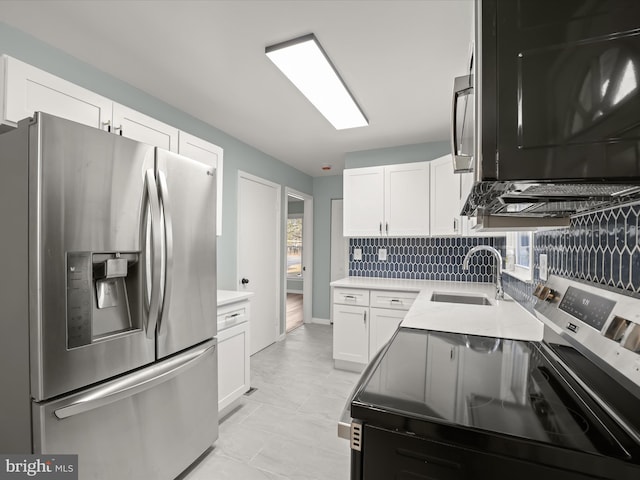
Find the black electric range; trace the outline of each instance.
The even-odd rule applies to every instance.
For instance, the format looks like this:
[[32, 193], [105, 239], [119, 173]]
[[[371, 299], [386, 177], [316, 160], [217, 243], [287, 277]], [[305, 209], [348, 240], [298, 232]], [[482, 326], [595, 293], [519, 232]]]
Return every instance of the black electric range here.
[[[599, 319], [595, 327], [588, 327], [591, 316], [570, 312], [567, 337], [561, 328], [546, 328], [543, 343], [401, 328], [365, 371], [351, 401], [352, 479], [456, 479], [460, 478], [633, 479], [640, 479], [640, 399], [633, 369], [611, 369], [609, 363], [620, 361], [615, 349], [624, 349], [631, 362], [640, 360], [635, 344], [625, 345], [635, 329], [640, 335], [640, 325], [626, 319], [630, 331], [616, 332], [615, 339], [606, 337], [617, 317], [621, 318], [613, 300], [598, 310], [598, 298], [587, 289], [569, 290], [562, 281], [563, 292], [546, 287], [539, 309], [571, 310], [567, 299], [561, 308], [562, 298], [581, 300], [580, 292], [586, 292]], [[603, 360], [575, 341], [573, 329], [590, 338], [597, 335], [611, 344]]]

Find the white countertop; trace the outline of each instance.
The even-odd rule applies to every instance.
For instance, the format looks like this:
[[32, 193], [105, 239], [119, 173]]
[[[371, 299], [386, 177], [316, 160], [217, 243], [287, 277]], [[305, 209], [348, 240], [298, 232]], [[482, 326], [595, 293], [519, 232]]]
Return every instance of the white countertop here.
[[[495, 300], [495, 285], [490, 283], [455, 282], [443, 281], [371, 278], [366, 277], [348, 277], [331, 283], [331, 287], [359, 288], [370, 289], [416, 291], [420, 292], [401, 324], [405, 327], [522, 340], [541, 341], [543, 337], [543, 324], [517, 302], [506, 294], [504, 300]], [[431, 301], [431, 297], [434, 292], [446, 292], [469, 293], [475, 295], [486, 295], [492, 306], [439, 302]]]
[[235, 291], [221, 290], [217, 290], [217, 307], [241, 301], [249, 298], [255, 294], [253, 292], [245, 291]]

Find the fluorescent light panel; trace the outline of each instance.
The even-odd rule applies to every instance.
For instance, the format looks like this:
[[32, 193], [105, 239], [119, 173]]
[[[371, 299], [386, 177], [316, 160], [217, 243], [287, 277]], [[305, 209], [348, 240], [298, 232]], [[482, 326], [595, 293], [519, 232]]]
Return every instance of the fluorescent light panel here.
[[310, 34], [282, 43], [267, 47], [264, 51], [268, 57], [324, 116], [338, 130], [364, 126], [368, 126], [368, 121], [348, 90], [329, 59], [313, 34]]

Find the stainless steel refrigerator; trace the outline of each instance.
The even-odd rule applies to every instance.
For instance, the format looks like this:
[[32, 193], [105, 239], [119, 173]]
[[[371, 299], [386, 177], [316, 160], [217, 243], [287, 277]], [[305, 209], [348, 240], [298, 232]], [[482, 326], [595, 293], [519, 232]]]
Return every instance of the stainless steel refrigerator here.
[[218, 434], [217, 409], [215, 171], [207, 165], [161, 149], [39, 112], [19, 123], [17, 129], [0, 135], [0, 354], [0, 453], [78, 454], [80, 479], [173, 479], [214, 443]]

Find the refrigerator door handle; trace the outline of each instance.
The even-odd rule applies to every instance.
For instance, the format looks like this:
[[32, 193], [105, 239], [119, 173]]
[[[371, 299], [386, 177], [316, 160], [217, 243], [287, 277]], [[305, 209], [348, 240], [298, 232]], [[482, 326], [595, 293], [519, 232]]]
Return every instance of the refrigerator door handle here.
[[72, 403], [54, 411], [55, 416], [59, 419], [65, 419], [118, 401], [135, 395], [165, 382], [198, 364], [210, 353], [215, 352], [216, 345], [215, 340], [210, 340], [201, 346], [163, 362], [142, 370], [123, 379], [115, 381], [84, 395]]
[[160, 199], [164, 217], [165, 233], [164, 231], [165, 239], [165, 271], [163, 301], [161, 312], [159, 328], [159, 335], [165, 335], [168, 321], [167, 320], [171, 297], [173, 256], [173, 235], [171, 211], [169, 195], [166, 179], [164, 172], [158, 170], [158, 181], [160, 189]]
[[161, 259], [160, 255], [162, 247], [160, 226], [160, 204], [153, 169], [148, 169], [145, 175], [145, 186], [150, 208], [151, 218], [151, 234], [152, 238], [151, 247], [151, 258], [152, 262], [151, 271], [151, 290], [146, 328], [146, 337], [149, 339], [154, 339], [160, 310], [161, 274]]

